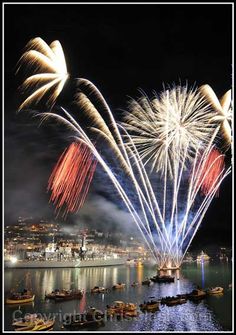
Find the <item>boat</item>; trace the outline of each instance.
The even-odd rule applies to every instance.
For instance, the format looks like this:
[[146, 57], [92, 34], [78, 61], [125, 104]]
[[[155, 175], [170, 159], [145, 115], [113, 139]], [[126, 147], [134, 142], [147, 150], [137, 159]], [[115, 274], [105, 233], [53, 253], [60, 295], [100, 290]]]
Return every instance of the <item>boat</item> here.
[[185, 255], [187, 256], [183, 259], [182, 263], [193, 263], [194, 261], [193, 257], [190, 255]]
[[187, 300], [188, 299], [188, 295], [190, 294], [187, 293], [183, 293], [185, 294], [177, 294], [177, 297], [181, 299], [186, 299]]
[[12, 324], [15, 328], [15, 331], [45, 331], [52, 330], [55, 322], [55, 319], [44, 320], [40, 318], [36, 317], [37, 318], [32, 318], [28, 321], [23, 319], [22, 321], [15, 322]]
[[35, 323], [35, 322], [38, 318], [37, 314], [36, 313], [34, 314], [28, 314], [23, 318], [15, 319], [12, 324], [13, 327], [18, 327], [18, 328], [22, 327], [31, 326], [33, 327]]
[[198, 262], [196, 263], [207, 262], [210, 260], [210, 257], [202, 251], [201, 252], [197, 257], [196, 261]]
[[210, 288], [206, 290], [206, 292], [208, 295], [223, 294], [224, 289], [221, 287], [213, 287], [215, 288]]
[[151, 279], [150, 277], [151, 281], [158, 283], [167, 283], [174, 282], [175, 278], [171, 276], [167, 275], [161, 275], [163, 276], [157, 275], [155, 277], [154, 275]]
[[144, 300], [144, 303], [139, 305], [140, 309], [144, 311], [155, 311], [159, 309], [159, 301], [153, 300], [152, 300], [145, 302]]
[[16, 292], [15, 289], [12, 289], [10, 293], [10, 296], [6, 298], [6, 304], [22, 304], [34, 302], [35, 296], [32, 291], [32, 286], [30, 273], [26, 273], [26, 274], [23, 279], [25, 288], [22, 292]]
[[51, 299], [55, 301], [60, 301], [77, 299], [81, 299], [83, 296], [83, 292], [80, 290], [59, 290], [57, 289], [48, 294], [46, 292], [45, 297], [47, 299]]
[[127, 317], [134, 317], [138, 316], [137, 307], [134, 303], [126, 303], [122, 301], [114, 301], [113, 305], [111, 306], [107, 306], [107, 315], [110, 316], [114, 317], [115, 316], [119, 318], [122, 317], [126, 318]]
[[118, 283], [114, 285], [113, 284], [112, 289], [121, 289], [125, 288], [126, 284], [124, 283]]
[[25, 260], [27, 259], [18, 260], [14, 263], [5, 259], [4, 263], [4, 268], [21, 268], [25, 269], [30, 268], [78, 268], [97, 267], [118, 266], [126, 264], [126, 259], [118, 257], [105, 257], [103, 258], [89, 259], [85, 259], [59, 260], [54, 259], [50, 260]]
[[167, 271], [174, 270], [178, 270], [181, 268], [178, 266], [167, 266], [169, 267], [165, 266], [157, 269], [160, 271], [165, 271], [166, 272]]
[[131, 285], [131, 287], [134, 287], [139, 286], [139, 283], [137, 282], [133, 282]]
[[33, 331], [45, 331], [52, 330], [54, 325], [55, 321], [54, 319], [49, 319], [51, 320], [45, 320], [47, 321], [42, 320], [36, 323], [36, 324], [32, 330]]
[[173, 306], [183, 304], [187, 302], [187, 299], [183, 298], [176, 297], [172, 299], [170, 299], [170, 300], [166, 302], [166, 305], [170, 307], [171, 306]]
[[95, 287], [91, 289], [91, 293], [104, 293], [108, 291], [109, 290], [103, 287], [101, 287], [95, 286]]
[[206, 292], [200, 289], [196, 289], [194, 290], [190, 293], [188, 295], [188, 299], [191, 300], [195, 301], [200, 300], [206, 297]]
[[22, 292], [15, 292], [11, 293], [11, 295], [7, 298], [6, 299], [6, 304], [22, 304], [26, 303], [33, 302], [35, 298], [35, 296], [32, 292], [25, 290]]
[[151, 283], [151, 280], [147, 278], [147, 280], [146, 278], [143, 282], [142, 280], [142, 285], [148, 285], [148, 287]]

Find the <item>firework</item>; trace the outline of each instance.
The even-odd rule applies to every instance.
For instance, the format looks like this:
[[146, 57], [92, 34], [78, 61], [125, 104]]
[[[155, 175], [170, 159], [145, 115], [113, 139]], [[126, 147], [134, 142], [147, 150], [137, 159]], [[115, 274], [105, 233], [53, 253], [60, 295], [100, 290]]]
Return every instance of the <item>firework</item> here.
[[68, 77], [67, 68], [62, 47], [59, 41], [53, 41], [49, 46], [40, 38], [34, 38], [28, 43], [27, 48], [28, 50], [24, 53], [19, 62], [21, 67], [22, 64], [27, 64], [28, 68], [33, 69], [37, 73], [30, 76], [24, 81], [21, 88], [25, 91], [31, 90], [30, 95], [23, 102], [20, 106], [19, 111], [29, 106], [34, 103], [38, 103], [48, 92], [48, 96], [47, 104], [50, 108], [54, 105], [57, 98], [61, 92]]
[[64, 217], [69, 212], [77, 212], [84, 202], [96, 168], [96, 161], [88, 148], [84, 145], [80, 143], [72, 143], [63, 153], [59, 159], [49, 179], [48, 186], [48, 191], [51, 191], [50, 201], [55, 205], [58, 212], [64, 207]]
[[[48, 190], [52, 191], [50, 199], [59, 211], [66, 207], [64, 214], [78, 210], [82, 205], [84, 201], [97, 164], [98, 162], [106, 173], [133, 219], [150, 251], [160, 268], [169, 265], [178, 267], [181, 263], [207, 211], [222, 182], [231, 171], [231, 167], [224, 169], [224, 155], [219, 153], [215, 146], [215, 140], [223, 126], [228, 138], [229, 133], [225, 125], [228, 120], [225, 113], [229, 110], [230, 102], [228, 91], [220, 103], [208, 89], [198, 91], [178, 86], [168, 90], [164, 90], [160, 96], [155, 95], [150, 101], [145, 95], [137, 101], [133, 100], [125, 117], [125, 122], [121, 125], [116, 122], [112, 113], [103, 96], [94, 84], [85, 79], [78, 79], [82, 87], [76, 97], [77, 103], [81, 110], [93, 124], [91, 128], [94, 134], [100, 134], [106, 141], [110, 151], [117, 159], [110, 162], [104, 156], [104, 151], [99, 148], [101, 141], [94, 142], [91, 137], [87, 135], [87, 127], [83, 128], [68, 111], [62, 108], [63, 116], [51, 111], [42, 114], [43, 119], [53, 118], [58, 121], [63, 123], [75, 132], [75, 136], [78, 142], [74, 143], [63, 153], [53, 171], [49, 181]], [[43, 55], [49, 59], [48, 68], [50, 67], [55, 53], [55, 48], [39, 43]], [[113, 174], [115, 166], [110, 164], [119, 165], [119, 169]], [[87, 92], [83, 92], [83, 84], [86, 88]], [[158, 180], [158, 190], [154, 187]], [[148, 166], [151, 162], [151, 174]], [[107, 114], [102, 115], [100, 109]], [[37, 42], [34, 48], [39, 48]], [[96, 101], [92, 102], [92, 95]]]
[[129, 110], [125, 117], [125, 127], [132, 135], [133, 140], [145, 164], [151, 161], [151, 170], [155, 170], [164, 173], [167, 164], [169, 174], [173, 176], [174, 172], [173, 162], [177, 160], [180, 162], [191, 160], [199, 144], [204, 148], [207, 144], [212, 134], [214, 126], [210, 121], [214, 114], [204, 100], [196, 90], [190, 90], [186, 87], [177, 86], [169, 90], [164, 91], [159, 98], [157, 95], [150, 100], [145, 96], [141, 97], [138, 101], [133, 100], [130, 105]]
[[220, 123], [221, 127], [221, 133], [225, 141], [226, 146], [230, 146], [232, 139], [230, 123], [232, 119], [231, 97], [231, 90], [227, 91], [219, 101], [217, 97], [217, 96], [209, 85], [204, 85], [200, 87], [200, 91], [201, 93], [207, 100], [213, 108], [217, 114], [213, 116], [212, 121], [216, 121]]
[[[201, 185], [200, 189], [203, 194], [206, 195], [209, 193], [212, 188], [212, 187], [218, 179], [224, 169], [224, 155], [221, 155], [219, 151], [217, 149], [213, 148], [209, 153], [206, 159], [203, 163], [200, 176], [198, 180], [197, 186]], [[218, 189], [215, 195], [219, 197], [219, 189]]]

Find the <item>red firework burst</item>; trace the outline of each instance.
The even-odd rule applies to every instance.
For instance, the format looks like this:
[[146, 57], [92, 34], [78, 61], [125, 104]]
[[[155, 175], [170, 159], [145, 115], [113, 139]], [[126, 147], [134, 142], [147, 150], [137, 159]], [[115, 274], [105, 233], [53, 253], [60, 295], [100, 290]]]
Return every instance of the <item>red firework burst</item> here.
[[57, 207], [58, 215], [63, 206], [64, 210], [63, 216], [66, 216], [70, 212], [76, 212], [81, 208], [84, 202], [97, 165], [97, 161], [87, 146], [81, 143], [76, 143], [74, 142], [63, 152], [53, 170], [48, 182], [48, 191], [51, 191], [50, 201]]
[[[200, 176], [198, 180], [198, 185], [202, 184], [201, 185], [200, 189], [203, 195], [208, 195], [211, 190], [216, 186], [218, 178], [224, 169], [225, 167], [224, 160], [225, 156], [220, 153], [217, 149], [213, 148], [209, 153], [206, 159], [203, 163], [203, 166], [201, 170]], [[220, 196], [219, 195], [219, 188], [218, 188], [216, 193], [215, 194], [216, 197]]]

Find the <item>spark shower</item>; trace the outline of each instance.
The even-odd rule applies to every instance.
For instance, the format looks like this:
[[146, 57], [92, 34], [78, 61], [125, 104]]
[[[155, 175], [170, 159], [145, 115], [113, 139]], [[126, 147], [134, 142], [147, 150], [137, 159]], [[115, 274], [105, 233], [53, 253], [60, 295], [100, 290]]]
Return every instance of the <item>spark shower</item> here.
[[22, 88], [28, 95], [18, 110], [28, 109], [44, 100], [47, 111], [38, 113], [42, 122], [50, 118], [63, 124], [73, 131], [75, 140], [64, 152], [55, 166], [48, 183], [48, 189], [51, 193], [50, 201], [54, 203], [58, 212], [62, 211], [63, 215], [79, 210], [84, 202], [97, 165], [98, 163], [103, 168], [133, 219], [159, 268], [179, 267], [214, 197], [219, 195], [219, 186], [231, 171], [231, 167], [225, 167], [224, 152], [231, 147], [231, 89], [219, 100], [209, 85], [204, 85], [197, 89], [192, 89], [185, 86], [173, 86], [150, 98], [143, 93], [139, 99], [130, 101], [122, 123], [116, 121], [106, 101], [96, 86], [87, 79], [77, 78], [77, 92], [74, 98], [80, 116], [81, 112], [90, 126], [83, 125], [62, 106], [58, 114], [57, 99], [69, 77], [62, 47], [59, 41], [55, 41], [48, 45], [40, 38], [35, 38], [29, 42], [19, 62], [19, 70], [24, 64], [31, 73], [22, 84]]

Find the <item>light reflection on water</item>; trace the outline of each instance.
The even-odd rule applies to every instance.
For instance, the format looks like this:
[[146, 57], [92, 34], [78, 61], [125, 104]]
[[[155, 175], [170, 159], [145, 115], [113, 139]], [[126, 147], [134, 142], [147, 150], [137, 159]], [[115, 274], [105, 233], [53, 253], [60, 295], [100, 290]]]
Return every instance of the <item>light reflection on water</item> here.
[[[32, 286], [36, 296], [34, 305], [21, 305], [21, 313], [46, 313], [47, 317], [51, 313], [58, 313], [54, 330], [60, 330], [62, 314], [66, 313], [83, 312], [89, 305], [104, 310], [107, 304], [111, 304], [115, 299], [139, 304], [153, 296], [158, 298], [189, 292], [198, 286], [202, 287], [221, 286], [226, 290], [222, 297], [210, 297], [198, 303], [188, 302], [182, 305], [172, 307], [162, 306], [158, 312], [149, 314], [140, 313], [137, 319], [131, 321], [113, 322], [109, 321], [99, 330], [134, 331], [189, 331], [205, 331], [230, 330], [232, 322], [231, 301], [232, 292], [227, 288], [231, 281], [231, 265], [226, 263], [216, 264], [194, 264], [185, 265], [180, 271], [171, 272], [176, 276], [175, 283], [167, 284], [153, 284], [149, 287], [145, 286], [131, 287], [131, 282], [140, 282], [146, 278], [155, 275], [155, 267], [131, 267], [127, 266], [99, 268], [69, 269], [9, 269], [5, 270], [5, 292], [18, 285], [24, 289], [22, 280], [27, 272], [31, 272]], [[59, 303], [44, 300], [45, 293], [57, 288], [83, 288], [86, 292], [82, 300]], [[89, 290], [95, 286], [111, 287], [118, 282], [126, 282], [126, 289], [119, 291], [112, 291], [108, 293], [97, 295], [92, 295]], [[12, 314], [17, 308], [13, 306], [5, 306], [5, 330], [11, 330]]]
[[202, 281], [202, 286], [201, 284], [202, 288], [205, 288], [205, 280], [204, 267], [205, 265], [203, 261], [201, 263], [201, 267]]

